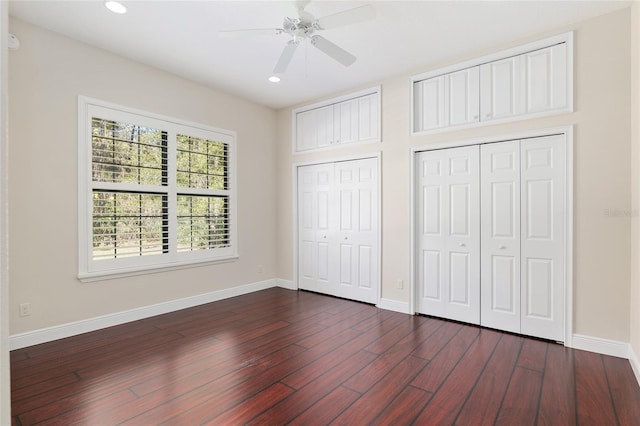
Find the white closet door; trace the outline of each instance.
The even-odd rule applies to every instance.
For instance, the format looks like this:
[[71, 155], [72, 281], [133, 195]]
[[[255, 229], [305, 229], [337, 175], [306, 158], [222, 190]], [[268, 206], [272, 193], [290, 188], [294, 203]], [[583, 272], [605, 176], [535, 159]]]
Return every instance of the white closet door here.
[[335, 280], [331, 280], [331, 247], [329, 242], [334, 236], [331, 231], [333, 196], [333, 164], [318, 165], [298, 168], [298, 217], [299, 225], [298, 248], [299, 254], [298, 258], [299, 280], [298, 285], [302, 289], [331, 294], [335, 294], [336, 289]]
[[377, 186], [377, 159], [366, 159], [364, 160], [348, 161], [335, 163], [335, 186], [337, 209], [336, 215], [338, 222], [336, 239], [337, 259], [335, 270], [338, 296], [370, 303], [377, 303], [378, 261], [377, 243], [378, 239], [377, 229], [378, 225], [377, 208], [378, 201]]
[[480, 319], [480, 243], [479, 214], [479, 146], [466, 147], [423, 152], [417, 155], [418, 180], [417, 185], [419, 236], [417, 243], [419, 252], [418, 271], [419, 288], [418, 295], [418, 310], [422, 313], [478, 324]]
[[564, 137], [559, 135], [523, 140], [521, 144], [521, 195], [522, 199], [521, 226], [521, 312], [521, 330], [523, 334], [560, 341], [564, 341], [565, 271], [565, 180], [565, 146]]
[[520, 207], [520, 140], [481, 145], [481, 212], [482, 219], [481, 234], [481, 325], [512, 332], [520, 333]]

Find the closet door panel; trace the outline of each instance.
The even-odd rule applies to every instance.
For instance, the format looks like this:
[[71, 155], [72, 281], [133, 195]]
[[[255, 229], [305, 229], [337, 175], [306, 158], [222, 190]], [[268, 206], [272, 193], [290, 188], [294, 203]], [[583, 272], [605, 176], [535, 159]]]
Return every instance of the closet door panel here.
[[445, 276], [449, 273], [446, 238], [449, 227], [449, 211], [445, 208], [449, 203], [449, 196], [447, 188], [448, 178], [448, 150], [437, 150], [418, 153], [416, 157], [416, 169], [418, 173], [417, 191], [418, 195], [418, 210], [416, 214], [419, 220], [418, 241], [418, 304], [417, 308], [419, 312], [442, 317], [447, 317], [447, 302], [448, 284]]
[[340, 194], [339, 201], [339, 219], [337, 240], [340, 247], [338, 296], [377, 304], [377, 294], [374, 282], [378, 282], [377, 213], [377, 159], [372, 159], [336, 162], [336, 191]]
[[559, 135], [522, 141], [521, 167], [522, 215], [521, 247], [522, 253], [522, 269], [521, 273], [522, 289], [521, 307], [522, 311], [522, 333], [529, 335], [560, 341], [564, 340], [565, 272], [565, 186], [565, 151], [564, 138]]
[[520, 150], [520, 141], [510, 141], [483, 145], [481, 147], [481, 209], [482, 221], [481, 238], [482, 242], [481, 255], [481, 325], [513, 332], [520, 332]]
[[420, 226], [418, 242], [419, 252], [418, 278], [419, 282], [418, 308], [420, 312], [472, 323], [479, 323], [480, 290], [479, 285], [479, 227], [478, 146], [424, 152], [417, 155], [418, 185], [418, 214]]
[[330, 274], [331, 256], [329, 242], [331, 238], [331, 211], [332, 197], [331, 190], [333, 183], [333, 166], [325, 165], [301, 167], [298, 171], [298, 206], [299, 234], [298, 238], [299, 254], [299, 288], [326, 293], [333, 291], [333, 285]]

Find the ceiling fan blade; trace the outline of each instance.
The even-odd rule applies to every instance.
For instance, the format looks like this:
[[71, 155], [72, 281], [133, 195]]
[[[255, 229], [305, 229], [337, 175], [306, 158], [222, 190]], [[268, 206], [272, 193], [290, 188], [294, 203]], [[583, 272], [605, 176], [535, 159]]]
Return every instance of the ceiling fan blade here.
[[321, 29], [327, 29], [356, 23], [374, 19], [376, 16], [376, 12], [372, 5], [366, 5], [340, 12], [317, 19], [317, 23]]
[[338, 62], [345, 66], [349, 66], [355, 62], [356, 58], [355, 56], [343, 49], [326, 39], [320, 36], [316, 35], [311, 38], [311, 44]]
[[219, 38], [240, 38], [256, 36], [269, 35], [277, 35], [281, 34], [284, 30], [275, 28], [276, 29], [245, 29], [239, 30], [219, 31], [218, 34]]
[[273, 71], [274, 74], [283, 74], [285, 73], [294, 54], [298, 45], [299, 44], [292, 40], [287, 43]]

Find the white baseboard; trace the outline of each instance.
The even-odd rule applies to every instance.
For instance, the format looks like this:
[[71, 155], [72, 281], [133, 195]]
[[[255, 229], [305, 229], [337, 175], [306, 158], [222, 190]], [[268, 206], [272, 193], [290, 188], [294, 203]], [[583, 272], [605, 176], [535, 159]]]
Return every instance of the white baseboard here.
[[298, 290], [298, 288], [294, 283], [292, 280], [278, 279], [274, 280], [276, 281], [275, 285], [279, 287], [291, 290]]
[[382, 309], [389, 310], [401, 313], [408, 314], [410, 313], [409, 306], [408, 302], [400, 302], [395, 300], [389, 299], [381, 298], [379, 303], [377, 307]]
[[574, 334], [572, 337], [571, 346], [572, 348], [613, 356], [619, 357], [627, 359], [629, 356], [629, 344], [624, 342], [616, 341], [578, 334]]
[[271, 279], [212, 292], [133, 309], [74, 322], [9, 336], [9, 346], [10, 350], [18, 349], [34, 345], [64, 338], [116, 325], [196, 306], [279, 286], [279, 282], [284, 280]]
[[640, 386], [640, 360], [639, 360], [637, 355], [634, 351], [632, 346], [629, 343], [628, 358], [635, 376], [638, 383]]

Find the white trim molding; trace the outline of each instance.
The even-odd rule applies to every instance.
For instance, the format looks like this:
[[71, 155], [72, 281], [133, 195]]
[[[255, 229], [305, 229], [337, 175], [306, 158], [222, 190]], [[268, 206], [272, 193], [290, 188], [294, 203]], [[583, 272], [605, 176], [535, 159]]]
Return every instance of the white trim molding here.
[[636, 379], [639, 385], [640, 385], [640, 360], [637, 355], [634, 351], [632, 345], [629, 344], [628, 357], [631, 367], [634, 373]]
[[380, 298], [380, 303], [376, 306], [381, 309], [402, 313], [406, 314], [410, 314], [410, 306], [408, 302], [402, 302], [390, 299]]
[[199, 295], [169, 301], [78, 321], [13, 335], [9, 337], [9, 344], [10, 350], [18, 349], [105, 328], [175, 311], [217, 301], [275, 287], [289, 288], [281, 285], [286, 280], [271, 279], [215, 291]]
[[279, 279], [275, 279], [275, 286], [291, 290], [298, 290], [298, 288], [296, 284], [295, 284], [293, 280], [289, 280], [281, 279], [277, 278]]
[[573, 334], [571, 341], [572, 343], [571, 348], [581, 350], [628, 359], [630, 352], [630, 348], [628, 343], [595, 337], [577, 334]]

